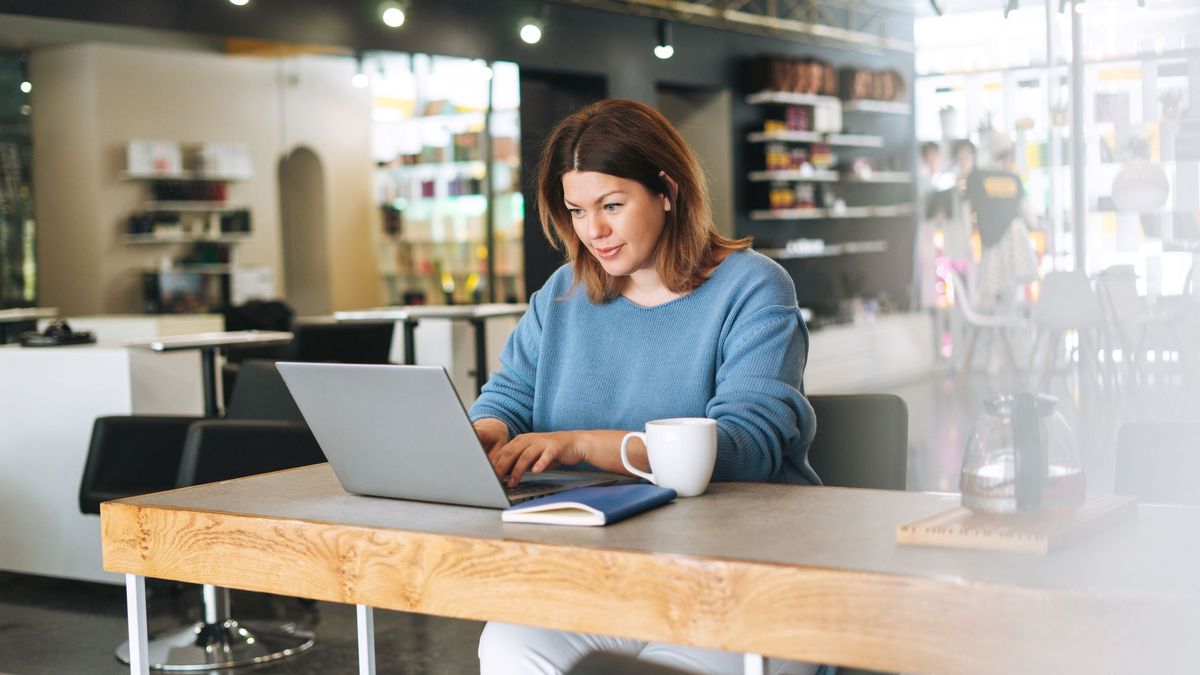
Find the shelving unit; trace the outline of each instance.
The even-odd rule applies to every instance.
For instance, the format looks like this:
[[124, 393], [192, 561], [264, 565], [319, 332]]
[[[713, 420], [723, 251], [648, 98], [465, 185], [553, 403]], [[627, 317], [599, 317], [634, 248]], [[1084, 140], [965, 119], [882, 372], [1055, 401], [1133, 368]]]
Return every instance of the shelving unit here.
[[859, 134], [824, 134], [813, 131], [789, 131], [767, 131], [751, 132], [747, 134], [747, 141], [754, 143], [781, 142], [816, 143], [823, 143], [837, 147], [850, 147], [879, 148], [884, 146], [884, 140], [882, 136]]
[[786, 170], [753, 171], [748, 176], [748, 180], [755, 182], [793, 181], [806, 182], [837, 182], [841, 178], [836, 171], [824, 169], [815, 169], [811, 170]]
[[861, 241], [851, 241], [834, 244], [827, 244], [821, 250], [807, 251], [789, 250], [785, 248], [769, 248], [759, 249], [760, 253], [777, 260], [794, 260], [810, 258], [822, 258], [887, 252], [889, 247], [887, 240], [865, 240]]
[[874, 171], [869, 174], [860, 176], [850, 172], [843, 175], [842, 182], [861, 183], [899, 183], [903, 184], [912, 183], [913, 177], [911, 173], [906, 171]]
[[241, 234], [229, 233], [217, 236], [173, 234], [152, 234], [125, 234], [122, 239], [123, 243], [134, 245], [170, 245], [182, 243], [212, 242], [216, 243], [229, 244], [239, 243], [252, 238], [252, 234], [248, 233]]
[[[916, 230], [912, 164], [915, 143], [911, 131], [899, 132], [904, 116], [911, 115], [912, 106], [905, 101], [843, 100], [829, 96], [760, 90], [744, 98], [747, 104], [763, 108], [761, 127], [745, 130], [745, 183], [748, 187], [738, 233], [754, 236], [758, 251], [781, 262], [795, 280], [801, 305], [808, 303], [823, 316], [841, 313], [840, 304], [859, 298], [889, 298], [897, 308], [906, 307], [912, 272], [911, 245]], [[909, 73], [909, 68], [891, 68]]]
[[[144, 169], [153, 166], [154, 170], [127, 170], [120, 174], [121, 181], [144, 184], [153, 198], [145, 202], [123, 225], [121, 243], [139, 247], [192, 246], [178, 249], [171, 265], [149, 264], [142, 267], [142, 305], [148, 313], [216, 311], [233, 303], [235, 281], [241, 273], [260, 274], [260, 270], [241, 266], [236, 263], [236, 245], [253, 238], [251, 213], [248, 207], [231, 201], [227, 192], [230, 184], [251, 180], [248, 150], [241, 144], [206, 144], [184, 150], [176, 143], [161, 141], [131, 141], [127, 149], [129, 166]], [[186, 154], [188, 165], [216, 168], [212, 171], [183, 170]], [[163, 258], [159, 251], [155, 251], [154, 264]]]
[[881, 206], [847, 207], [843, 209], [823, 208], [767, 209], [751, 211], [750, 216], [753, 220], [765, 221], [776, 220], [784, 221], [791, 220], [850, 219], [892, 218], [911, 215], [914, 208], [912, 203], [889, 206]]
[[152, 201], [143, 204], [143, 210], [149, 212], [165, 212], [218, 213], [232, 212], [247, 208], [241, 205], [234, 205], [224, 202], [190, 201]]
[[797, 105], [838, 105], [842, 102], [836, 97], [815, 94], [773, 91], [763, 91], [746, 96], [746, 102], [751, 105], [770, 104]]
[[[523, 256], [524, 207], [519, 176], [518, 70], [515, 64], [496, 62], [486, 74], [475, 60], [398, 54], [385, 70], [397, 81], [383, 84], [373, 112], [372, 145], [377, 164], [374, 172], [376, 201], [382, 219], [375, 235], [380, 284], [385, 304], [389, 305], [463, 303], [524, 299]], [[400, 105], [394, 94], [402, 82], [408, 97]]]
[[248, 181], [251, 177], [243, 176], [209, 174], [190, 171], [183, 171], [171, 173], [133, 173], [125, 171], [120, 173], [120, 179], [124, 181], [167, 181], [235, 183]]
[[842, 112], [862, 112], [877, 113], [899, 115], [912, 115], [912, 107], [910, 103], [887, 101], [879, 101], [867, 99], [842, 102]]

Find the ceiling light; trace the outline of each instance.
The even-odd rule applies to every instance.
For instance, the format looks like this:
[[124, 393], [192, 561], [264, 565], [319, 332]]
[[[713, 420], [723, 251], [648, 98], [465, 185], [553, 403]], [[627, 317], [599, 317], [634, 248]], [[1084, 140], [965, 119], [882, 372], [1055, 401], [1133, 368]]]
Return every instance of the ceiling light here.
[[32, 86], [28, 80], [25, 80], [20, 83], [20, 91], [27, 94], [31, 92]]
[[244, 6], [248, 4], [249, 0], [229, 0], [230, 3], [236, 6]]
[[1019, 0], [1005, 0], [1003, 15], [1005, 19], [1009, 18], [1010, 13], [1014, 10], [1017, 9]]
[[398, 28], [402, 26], [406, 19], [406, 14], [405, 7], [397, 2], [391, 1], [382, 3], [379, 7], [380, 18], [385, 25], [391, 28]]
[[519, 32], [521, 40], [528, 44], [537, 44], [542, 38], [544, 28], [544, 24], [541, 20], [533, 18], [527, 18], [522, 20]]
[[1081, 15], [1086, 13], [1087, 9], [1087, 5], [1086, 0], [1075, 0], [1074, 5], [1074, 12]]
[[671, 27], [669, 23], [663, 19], [658, 22], [658, 39], [653, 51], [655, 56], [660, 59], [665, 60], [671, 58], [674, 53], [671, 37]]

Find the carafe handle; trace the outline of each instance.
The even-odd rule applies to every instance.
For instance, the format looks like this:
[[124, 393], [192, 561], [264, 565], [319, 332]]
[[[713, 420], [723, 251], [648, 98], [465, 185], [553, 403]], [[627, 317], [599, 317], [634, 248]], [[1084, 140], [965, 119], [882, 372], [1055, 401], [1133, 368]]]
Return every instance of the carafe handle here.
[[1013, 408], [1012, 427], [1016, 481], [1016, 497], [1018, 511], [1037, 511], [1041, 509], [1042, 496], [1049, 468], [1047, 452], [1042, 443], [1035, 397], [1031, 393], [1023, 392], [1016, 395]]

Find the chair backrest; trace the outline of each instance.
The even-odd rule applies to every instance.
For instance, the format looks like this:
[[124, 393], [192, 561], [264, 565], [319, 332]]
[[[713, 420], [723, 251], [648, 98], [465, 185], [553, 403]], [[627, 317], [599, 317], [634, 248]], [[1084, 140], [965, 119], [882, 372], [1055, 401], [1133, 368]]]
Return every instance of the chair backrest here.
[[230, 402], [226, 409], [225, 417], [229, 419], [248, 420], [301, 421], [303, 417], [272, 360], [248, 360], [241, 364], [234, 384]]
[[294, 337], [285, 358], [290, 360], [310, 362], [330, 362], [376, 364], [385, 364], [389, 362], [395, 323], [391, 321], [321, 322], [296, 322], [292, 329]]
[[1133, 495], [1145, 501], [1200, 506], [1200, 422], [1138, 421], [1123, 424], [1118, 431], [1115, 491], [1119, 494]]
[[904, 490], [906, 486], [908, 443], [908, 416], [906, 403], [898, 396], [887, 394], [857, 394], [853, 395], [816, 395], [808, 397], [817, 421], [816, 434], [808, 452], [809, 463], [825, 485], [847, 487]]
[[1038, 301], [1033, 313], [1035, 321], [1040, 325], [1059, 330], [1089, 328], [1100, 324], [1103, 319], [1100, 303], [1086, 275], [1077, 271], [1056, 271], [1047, 273], [1041, 284]]
[[958, 307], [964, 318], [968, 323], [974, 324], [979, 323], [979, 314], [974, 308], [973, 304], [970, 297], [970, 290], [963, 274], [958, 270], [951, 270], [951, 276], [954, 293], [954, 305]]

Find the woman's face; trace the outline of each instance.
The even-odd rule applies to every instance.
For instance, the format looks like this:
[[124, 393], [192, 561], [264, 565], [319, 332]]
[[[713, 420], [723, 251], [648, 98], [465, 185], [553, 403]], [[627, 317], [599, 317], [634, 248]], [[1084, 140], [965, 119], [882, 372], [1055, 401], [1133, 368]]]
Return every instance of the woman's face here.
[[671, 207], [666, 196], [650, 192], [639, 182], [596, 172], [571, 171], [562, 178], [565, 205], [579, 238], [608, 274], [619, 277], [646, 271], [654, 272], [654, 253], [665, 223], [665, 214]]

